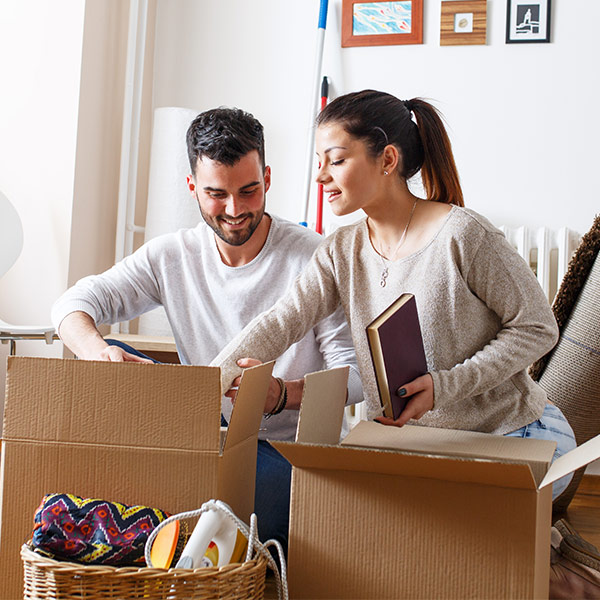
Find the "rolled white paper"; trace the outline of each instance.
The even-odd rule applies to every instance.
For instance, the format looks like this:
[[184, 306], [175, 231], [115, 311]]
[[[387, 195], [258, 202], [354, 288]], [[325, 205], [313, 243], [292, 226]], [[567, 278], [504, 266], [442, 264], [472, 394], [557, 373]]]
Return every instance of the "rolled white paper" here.
[[[162, 107], [155, 109], [151, 147], [147, 210], [145, 228], [145, 241], [166, 233], [174, 232], [180, 229], [195, 227], [201, 218], [197, 203], [189, 192], [186, 183], [186, 177], [190, 172], [186, 143], [186, 132], [191, 122], [200, 112], [192, 109], [173, 107]], [[139, 334], [150, 335], [173, 335], [163, 308], [159, 308], [139, 317]]]
[[197, 116], [198, 112], [191, 109], [171, 107], [163, 107], [155, 110], [151, 149], [147, 211], [145, 229], [145, 242], [159, 235], [176, 231], [182, 228], [195, 227], [201, 218], [197, 203], [191, 195], [186, 184], [186, 177], [190, 172], [186, 144], [186, 132], [192, 120]]

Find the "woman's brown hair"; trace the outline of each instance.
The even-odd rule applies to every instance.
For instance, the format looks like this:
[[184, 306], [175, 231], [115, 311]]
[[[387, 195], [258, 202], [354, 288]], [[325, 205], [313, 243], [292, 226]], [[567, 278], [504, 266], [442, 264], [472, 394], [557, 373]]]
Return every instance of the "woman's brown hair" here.
[[373, 90], [363, 90], [338, 97], [324, 108], [317, 118], [317, 126], [333, 123], [340, 123], [348, 133], [364, 141], [373, 156], [380, 156], [387, 144], [393, 144], [401, 153], [400, 175], [407, 180], [420, 171], [428, 200], [464, 206], [463, 196], [449, 138], [438, 110], [428, 102], [420, 98], [403, 101], [389, 94]]

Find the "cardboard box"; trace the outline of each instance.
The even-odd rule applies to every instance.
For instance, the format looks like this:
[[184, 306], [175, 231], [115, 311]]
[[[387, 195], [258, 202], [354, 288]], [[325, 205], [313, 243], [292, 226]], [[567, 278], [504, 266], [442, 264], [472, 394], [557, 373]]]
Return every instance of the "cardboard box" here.
[[[397, 428], [361, 421], [340, 444], [335, 443], [337, 432], [317, 415], [330, 404], [323, 395], [317, 400], [303, 401], [296, 443], [272, 442], [293, 465], [288, 566], [289, 589], [291, 598], [461, 598], [548, 598], [552, 481], [600, 456], [600, 436], [550, 464], [556, 443], [475, 433], [410, 426]], [[320, 431], [305, 431], [305, 420], [321, 427]], [[326, 390], [329, 373], [317, 374]]]
[[173, 513], [199, 508], [207, 499], [218, 498], [230, 504], [236, 514], [247, 522], [253, 509], [257, 442], [257, 436], [273, 364], [269, 363], [245, 371], [227, 433], [221, 444], [220, 417], [221, 393], [219, 368], [15, 357], [9, 357], [8, 362], [0, 477], [0, 548], [1, 598], [22, 598], [22, 569], [19, 547], [31, 536], [34, 512], [45, 494], [59, 492], [156, 507]]

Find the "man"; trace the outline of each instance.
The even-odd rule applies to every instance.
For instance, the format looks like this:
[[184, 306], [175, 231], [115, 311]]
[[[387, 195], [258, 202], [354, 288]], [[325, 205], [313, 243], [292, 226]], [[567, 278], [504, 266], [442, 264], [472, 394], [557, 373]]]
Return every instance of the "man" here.
[[[321, 238], [315, 232], [265, 213], [265, 198], [271, 182], [271, 168], [265, 165], [263, 127], [253, 116], [238, 109], [218, 108], [199, 114], [187, 130], [187, 144], [191, 173], [187, 179], [189, 191], [198, 203], [204, 221], [194, 228], [155, 238], [103, 274], [84, 278], [57, 300], [52, 311], [53, 322], [63, 342], [81, 359], [119, 361], [142, 361], [147, 360], [125, 348], [107, 344], [96, 325], [129, 320], [162, 305], [172, 328], [181, 362], [185, 364], [208, 365], [226, 343], [254, 317], [273, 305], [291, 284], [310, 258]], [[270, 414], [261, 423], [257, 468], [255, 505], [261, 539], [276, 538], [286, 546], [291, 465], [267, 443], [266, 439], [294, 440], [305, 373], [349, 364], [348, 404], [362, 401], [362, 390], [350, 334], [342, 312], [338, 311], [322, 322], [277, 360], [265, 407]], [[231, 401], [224, 399], [222, 410], [226, 420], [231, 412]], [[251, 366], [251, 360], [240, 366]]]

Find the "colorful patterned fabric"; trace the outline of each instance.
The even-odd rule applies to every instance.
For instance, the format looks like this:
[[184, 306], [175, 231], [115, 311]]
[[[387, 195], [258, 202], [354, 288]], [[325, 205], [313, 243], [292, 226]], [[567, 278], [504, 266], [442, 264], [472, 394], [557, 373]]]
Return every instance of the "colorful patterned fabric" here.
[[144, 556], [144, 545], [152, 530], [170, 515], [162, 510], [141, 506], [130, 506], [105, 500], [84, 498], [71, 494], [51, 494], [45, 496], [37, 510], [34, 517], [35, 526], [33, 531], [32, 544], [35, 549], [57, 559], [96, 565], [130, 566], [145, 565]]

